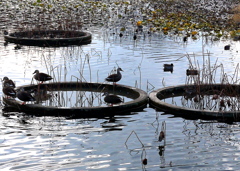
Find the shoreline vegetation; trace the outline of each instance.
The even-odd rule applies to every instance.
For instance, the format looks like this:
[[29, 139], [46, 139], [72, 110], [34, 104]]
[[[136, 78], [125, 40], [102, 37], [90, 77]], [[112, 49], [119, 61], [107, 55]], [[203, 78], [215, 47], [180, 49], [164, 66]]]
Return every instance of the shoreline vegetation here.
[[87, 29], [93, 25], [97, 25], [114, 30], [118, 33], [121, 33], [127, 31], [142, 31], [147, 33], [156, 32], [160, 32], [166, 35], [170, 35], [170, 34], [187, 36], [196, 39], [200, 33], [207, 36], [214, 36], [214, 40], [219, 40], [222, 38], [232, 38], [235, 40], [240, 40], [240, 9], [239, 0], [207, 0], [209, 1], [201, 0], [141, 0], [127, 1], [105, 0], [99, 1], [77, 0], [72, 1], [46, 0], [36, 0], [30, 1], [22, 0], [17, 2], [12, 0], [9, 1], [5, 0], [0, 3], [0, 9], [2, 17], [0, 19], [0, 27], [2, 31], [6, 30], [12, 32], [16, 31], [45, 30], [78, 30]]

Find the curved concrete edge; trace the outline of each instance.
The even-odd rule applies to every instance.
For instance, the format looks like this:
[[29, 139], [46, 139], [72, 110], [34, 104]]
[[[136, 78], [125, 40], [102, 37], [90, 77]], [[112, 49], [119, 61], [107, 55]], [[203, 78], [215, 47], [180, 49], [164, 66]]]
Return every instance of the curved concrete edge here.
[[[164, 96], [164, 94], [168, 93], [168, 98], [169, 97], [173, 96], [172, 93], [174, 94], [175, 90], [177, 95], [180, 92], [184, 93], [184, 88], [188, 87], [192, 87], [196, 85], [179, 85], [177, 86], [173, 86], [161, 88], [153, 91], [149, 94], [149, 103], [150, 107], [162, 111], [166, 113], [173, 114], [177, 116], [181, 116], [189, 118], [215, 118], [230, 119], [239, 120], [240, 118], [240, 111], [230, 112], [232, 111], [223, 112], [225, 111], [215, 111], [203, 110], [191, 109], [173, 105], [165, 102], [160, 99], [159, 100], [159, 96]], [[200, 88], [204, 88], [204, 86], [209, 87], [211, 87], [215, 89], [220, 89], [224, 87], [224, 85], [220, 84], [215, 84], [211, 85], [200, 85]], [[238, 92], [240, 88], [240, 86], [239, 85], [231, 85], [232, 86], [237, 89]], [[228, 88], [230, 85], [226, 85]]]
[[[148, 103], [148, 96], [146, 92], [140, 89], [128, 86], [122, 85], [115, 85], [95, 83], [77, 82], [62, 82], [60, 83], [48, 83], [40, 84], [40, 89], [46, 86], [50, 86], [51, 88], [62, 89], [77, 88], [81, 87], [85, 90], [94, 90], [100, 92], [104, 87], [110, 90], [111, 89], [119, 93], [124, 93], [126, 91], [133, 94], [135, 98], [131, 101], [114, 106], [110, 107], [106, 106], [100, 107], [83, 107], [79, 108], [75, 107], [47, 107], [36, 104], [31, 104], [21, 105], [22, 102], [14, 99], [3, 98], [3, 102], [7, 105], [13, 107], [21, 112], [28, 113], [33, 115], [42, 116], [64, 116], [84, 118], [88, 118], [92, 117], [96, 118], [100, 118], [108, 116], [121, 115], [126, 115], [132, 112], [138, 111], [142, 111], [146, 107]], [[17, 87], [17, 89], [22, 87], [26, 90], [32, 89], [38, 87], [38, 85], [27, 85], [23, 86]]]
[[26, 38], [16, 37], [12, 35], [15, 33], [10, 33], [9, 35], [5, 35], [4, 38], [5, 41], [8, 42], [23, 45], [33, 46], [46, 47], [58, 47], [74, 45], [83, 45], [90, 44], [92, 40], [92, 36], [90, 33], [86, 32], [79, 32], [81, 33], [85, 34], [84, 35], [80, 37], [64, 38], [51, 38], [47, 39], [39, 38]]

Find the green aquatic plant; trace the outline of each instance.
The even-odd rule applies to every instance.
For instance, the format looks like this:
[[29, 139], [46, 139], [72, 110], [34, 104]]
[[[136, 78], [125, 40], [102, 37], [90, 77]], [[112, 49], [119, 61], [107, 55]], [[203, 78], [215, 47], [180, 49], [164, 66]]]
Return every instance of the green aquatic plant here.
[[[26, 29], [28, 30], [34, 27], [45, 29], [51, 28], [52, 29], [81, 29], [77, 23], [81, 23], [90, 26], [91, 24], [98, 25], [105, 28], [121, 29], [117, 31], [125, 31], [133, 30], [140, 26], [146, 31], [151, 32], [161, 32], [166, 35], [187, 33], [193, 36], [197, 33], [204, 32], [214, 34], [217, 38], [228, 37], [236, 38], [238, 36], [239, 10], [237, 6], [237, 0], [231, 0], [227, 2], [219, 10], [218, 5], [219, 2], [204, 2], [193, 0], [184, 0], [180, 1], [174, 0], [147, 0], [125, 1], [109, 0], [111, 1], [95, 1], [79, 0], [70, 2], [65, 0], [61, 1], [53, 0], [37, 0], [28, 2], [24, 1], [7, 1], [5, 0], [1, 2], [1, 10], [6, 13], [5, 20], [18, 23], [12, 27], [13, 30]], [[216, 32], [216, 30], [223, 31], [220, 33]], [[35, 19], [37, 16], [38, 20]], [[197, 37], [192, 38], [197, 39]]]

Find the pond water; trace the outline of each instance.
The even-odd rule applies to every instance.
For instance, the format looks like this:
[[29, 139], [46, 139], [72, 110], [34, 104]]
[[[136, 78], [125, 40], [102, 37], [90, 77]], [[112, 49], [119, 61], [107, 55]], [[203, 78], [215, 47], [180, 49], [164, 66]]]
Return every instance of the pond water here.
[[[0, 168], [6, 170], [181, 170], [235, 170], [239, 169], [240, 137], [240, 122], [230, 123], [223, 123], [212, 120], [190, 120], [179, 117], [175, 117], [170, 113], [163, 113], [147, 106], [143, 111], [133, 112], [129, 115], [115, 116], [115, 118], [95, 119], [68, 119], [61, 117], [37, 117], [26, 115], [22, 113], [1, 111], [0, 120]], [[78, 47], [46, 48], [22, 46], [20, 50], [15, 50], [15, 44], [4, 45], [3, 35], [1, 35], [0, 48], [1, 56], [0, 65], [1, 77], [7, 76], [16, 82], [16, 86], [31, 84], [33, 73], [36, 69], [48, 73], [54, 77], [54, 81], [75, 81], [80, 80], [84, 81], [105, 83], [105, 79], [113, 69], [119, 66], [124, 70], [123, 78], [117, 83], [140, 88], [148, 93], [155, 89], [173, 85], [186, 84], [186, 70], [190, 66], [187, 56], [198, 61], [200, 67], [204, 61], [203, 56], [209, 56], [211, 65], [218, 64], [223, 64], [225, 73], [230, 75], [235, 73], [235, 69], [240, 61], [239, 55], [240, 43], [229, 40], [224, 40], [215, 42], [200, 36], [197, 40], [190, 40], [183, 42], [181, 37], [169, 36], [156, 33], [149, 35], [138, 34], [137, 40], [133, 40], [133, 34], [129, 33], [121, 38], [111, 30], [100, 29], [93, 27], [87, 30], [93, 34], [93, 39], [91, 44]], [[165, 122], [166, 126], [165, 141], [158, 142], [159, 133]], [[174, 63], [173, 72], [164, 72], [162, 66], [167, 63]], [[224, 50], [224, 45], [231, 44], [230, 50]], [[142, 164], [143, 158], [147, 158], [147, 165]], [[216, 73], [216, 83], [220, 76]]]

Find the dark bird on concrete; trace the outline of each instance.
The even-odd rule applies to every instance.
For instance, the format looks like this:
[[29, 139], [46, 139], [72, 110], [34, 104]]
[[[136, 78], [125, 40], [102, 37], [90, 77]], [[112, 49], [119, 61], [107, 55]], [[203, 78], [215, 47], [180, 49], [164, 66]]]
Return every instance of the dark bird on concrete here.
[[35, 74], [34, 77], [35, 80], [40, 81], [41, 81], [42, 84], [44, 81], [48, 81], [53, 79], [51, 76], [45, 73], [40, 73], [39, 70], [35, 70], [33, 74]]
[[9, 34], [7, 30], [5, 30], [3, 31], [4, 35], [8, 35]]
[[16, 92], [13, 87], [8, 86], [4, 86], [2, 90], [4, 94], [8, 97], [16, 98]]
[[18, 90], [17, 91], [16, 95], [19, 100], [23, 101], [22, 105], [23, 104], [25, 104], [25, 102], [30, 101], [35, 101], [35, 98], [30, 94], [32, 93], [30, 93], [27, 91], [26, 91], [22, 88]]
[[108, 76], [105, 80], [109, 82], [113, 82], [114, 84], [120, 80], [121, 80], [122, 76], [121, 72], [119, 71], [123, 71], [120, 67], [119, 69], [118, 67], [117, 72], [116, 74], [112, 74]]
[[3, 79], [3, 87], [11, 87], [15, 88], [16, 87], [14, 82], [12, 80], [5, 76]]

